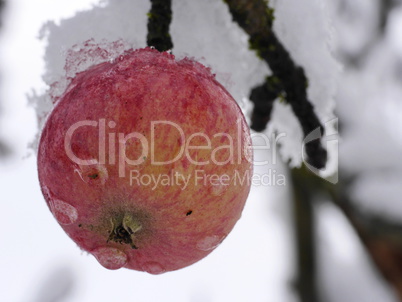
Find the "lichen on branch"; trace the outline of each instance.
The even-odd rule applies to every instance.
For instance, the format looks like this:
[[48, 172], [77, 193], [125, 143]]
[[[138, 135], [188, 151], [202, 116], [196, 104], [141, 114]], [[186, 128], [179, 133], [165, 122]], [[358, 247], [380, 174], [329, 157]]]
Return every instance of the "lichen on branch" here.
[[[227, 4], [234, 21], [249, 35], [250, 48], [256, 51], [259, 57], [265, 61], [269, 66], [273, 74], [271, 78], [276, 78], [278, 81], [273, 90], [269, 88], [273, 86], [268, 82], [258, 87], [254, 88], [251, 95], [251, 99], [256, 105], [254, 109], [252, 124], [255, 130], [262, 131], [265, 127], [270, 118], [272, 104], [275, 97], [281, 94], [285, 96], [286, 100], [291, 106], [294, 113], [300, 122], [304, 135], [306, 136], [318, 127], [323, 134], [324, 129], [314, 111], [314, 107], [308, 99], [307, 94], [308, 81], [302, 68], [296, 65], [289, 53], [281, 43], [272, 29], [274, 18], [273, 10], [269, 8], [268, 3], [264, 0], [224, 0]], [[325, 166], [327, 159], [327, 152], [323, 147], [320, 140], [315, 140], [306, 144], [306, 151], [309, 163], [319, 169]], [[282, 88], [282, 91], [278, 91], [279, 84]]]
[[173, 48], [173, 44], [169, 33], [169, 29], [172, 17], [171, 0], [151, 0], [151, 8], [148, 14], [148, 22], [147, 26], [148, 30], [147, 41], [147, 45], [154, 47], [161, 52], [169, 50]]

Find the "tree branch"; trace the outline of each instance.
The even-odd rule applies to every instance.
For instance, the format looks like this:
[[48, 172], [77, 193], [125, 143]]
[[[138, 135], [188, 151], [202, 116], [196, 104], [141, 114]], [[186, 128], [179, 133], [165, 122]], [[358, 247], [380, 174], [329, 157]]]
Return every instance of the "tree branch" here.
[[152, 46], [161, 52], [169, 50], [173, 48], [173, 44], [169, 33], [169, 29], [172, 17], [171, 0], [151, 0], [151, 8], [148, 14], [148, 26], [147, 45], [151, 47]]
[[316, 277], [316, 245], [313, 201], [316, 191], [307, 184], [308, 178], [303, 177], [300, 169], [292, 169], [291, 174], [294, 191], [294, 208], [295, 229], [297, 253], [298, 274], [296, 282], [296, 287], [299, 293], [300, 301], [305, 302], [315, 302], [319, 301], [317, 290]]
[[[287, 101], [300, 122], [304, 135], [306, 136], [318, 127], [323, 134], [324, 129], [314, 111], [313, 105], [307, 98], [307, 90], [308, 82], [303, 69], [294, 63], [289, 53], [276, 36], [272, 29], [272, 23], [274, 19], [273, 10], [269, 8], [266, 1], [262, 0], [224, 0], [227, 4], [235, 22], [249, 35], [249, 40], [250, 46], [269, 66], [273, 74], [281, 84]], [[325, 166], [327, 159], [327, 153], [319, 140], [314, 140], [306, 145], [306, 150], [310, 164], [319, 169]], [[261, 121], [264, 120], [269, 121], [270, 110], [267, 110], [263, 118], [256, 112], [262, 108], [258, 105], [253, 115], [261, 120], [253, 122], [257, 126], [258, 131], [262, 129]], [[265, 100], [272, 104], [272, 97]]]
[[279, 80], [273, 76], [267, 77], [267, 78], [265, 83], [252, 89], [250, 96], [250, 101], [254, 103], [254, 109], [252, 113], [251, 122], [251, 128], [256, 131], [263, 131], [270, 119], [274, 101], [278, 98], [283, 90], [283, 88]]

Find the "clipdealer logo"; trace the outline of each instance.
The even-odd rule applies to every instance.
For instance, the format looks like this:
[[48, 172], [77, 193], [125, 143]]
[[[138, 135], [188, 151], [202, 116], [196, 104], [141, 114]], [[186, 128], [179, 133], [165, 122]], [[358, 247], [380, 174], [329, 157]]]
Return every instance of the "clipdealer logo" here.
[[[127, 167], [133, 167], [129, 171], [130, 185], [149, 186], [154, 190], [159, 186], [178, 186], [184, 189], [189, 185], [191, 181], [195, 184], [207, 184], [227, 186], [229, 182], [241, 185], [246, 181], [256, 186], [281, 186], [286, 185], [286, 180], [284, 175], [271, 168], [260, 174], [253, 174], [249, 172], [241, 173], [236, 169], [236, 164], [241, 164], [243, 158], [257, 166], [275, 166], [277, 162], [277, 146], [280, 140], [286, 138], [286, 133], [274, 134], [270, 137], [263, 133], [251, 133], [251, 138], [258, 140], [263, 144], [248, 145], [241, 140], [241, 125], [237, 121], [237, 137], [233, 138], [227, 133], [216, 133], [209, 136], [201, 132], [197, 132], [186, 136], [180, 125], [166, 120], [150, 122], [150, 133], [148, 138], [141, 132], [123, 133], [115, 133], [116, 122], [99, 119], [98, 121], [88, 120], [80, 121], [74, 124], [67, 130], [64, 141], [64, 146], [66, 153], [70, 160], [81, 167], [90, 166], [102, 167], [106, 164], [117, 165], [119, 177], [127, 177]], [[302, 161], [316, 175], [334, 184], [338, 183], [338, 174], [337, 169], [327, 167], [320, 170], [308, 163], [305, 148], [307, 143], [320, 139], [327, 149], [331, 149], [332, 158], [329, 159], [330, 163], [337, 166], [338, 152], [338, 132], [334, 130], [328, 135], [323, 136], [318, 127], [304, 138], [301, 148]], [[72, 144], [74, 134], [84, 127], [93, 127], [98, 134], [98, 158], [83, 159], [78, 157], [73, 151]], [[167, 127], [179, 137], [180, 143], [179, 151], [171, 158], [162, 161], [157, 159], [158, 152], [162, 152], [155, 143], [158, 133], [157, 126]], [[167, 165], [183, 159], [184, 156], [189, 163], [197, 167], [188, 174], [173, 170], [169, 173], [149, 174], [142, 174], [140, 167], [147, 161], [152, 165], [158, 166]], [[221, 175], [210, 173], [202, 169], [202, 166], [211, 164], [219, 166], [229, 164], [234, 165], [232, 175], [225, 174]], [[271, 152], [272, 160], [257, 161], [253, 156], [253, 150], [266, 150]], [[137, 158], [129, 158], [127, 154], [127, 146], [134, 141], [137, 145], [138, 153]], [[203, 150], [208, 151], [209, 157], [201, 159], [194, 157], [192, 151]], [[326, 129], [336, 129], [337, 118], [326, 123]], [[223, 151], [228, 155], [224, 158], [216, 154]], [[194, 143], [195, 139], [203, 141], [202, 145]], [[332, 175], [328, 172], [336, 170]], [[218, 141], [219, 145], [212, 146]]]
[[[190, 164], [198, 166], [213, 164], [219, 166], [230, 164], [241, 164], [244, 158], [248, 161], [252, 163], [252, 147], [243, 141], [240, 121], [237, 122], [237, 137], [234, 138], [228, 134], [223, 132], [214, 134], [210, 137], [204, 133], [200, 132], [193, 133], [186, 138], [184, 131], [178, 124], [170, 121], [150, 121], [150, 133], [149, 142], [145, 135], [139, 132], [132, 132], [128, 134], [122, 133], [116, 133], [112, 131], [116, 126], [115, 121], [109, 121], [106, 125], [106, 119], [101, 119], [98, 121], [86, 120], [75, 123], [67, 130], [64, 141], [64, 146], [67, 156], [75, 163], [82, 166], [97, 165], [103, 165], [107, 163], [110, 165], [118, 164], [119, 177], [126, 177], [126, 166], [132, 166], [134, 167], [142, 165], [146, 160], [150, 160], [150, 164], [155, 166], [168, 165], [180, 160], [185, 157]], [[98, 137], [99, 141], [98, 158], [84, 159], [78, 157], [73, 151], [72, 144], [74, 133], [83, 127], [93, 127], [98, 128]], [[169, 131], [174, 132], [179, 135], [180, 145], [179, 152], [173, 157], [167, 160], [161, 161], [157, 160], [156, 155], [164, 150], [157, 150], [156, 141], [157, 133], [156, 126], [169, 127]], [[141, 152], [138, 157], [134, 159], [127, 156], [127, 145], [134, 141], [139, 143]], [[209, 151], [209, 158], [203, 159], [195, 158], [192, 154], [192, 150], [204, 150]], [[223, 151], [227, 153], [227, 157], [223, 159], [218, 154]], [[203, 140], [203, 145], [195, 144], [194, 140]], [[213, 142], [223, 142], [213, 148]], [[106, 152], [106, 146], [108, 146], [108, 152]], [[118, 142], [117, 151], [115, 146]]]

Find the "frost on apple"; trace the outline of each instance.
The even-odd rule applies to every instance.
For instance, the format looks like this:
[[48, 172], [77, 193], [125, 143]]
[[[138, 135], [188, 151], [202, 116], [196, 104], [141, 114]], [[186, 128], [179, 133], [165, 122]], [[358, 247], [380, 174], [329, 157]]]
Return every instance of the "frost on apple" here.
[[[54, 107], [47, 118], [40, 139], [38, 150], [38, 172], [42, 191], [50, 210], [64, 230], [82, 249], [92, 254], [107, 269], [118, 269], [123, 267], [157, 274], [185, 267], [203, 258], [216, 248], [230, 232], [240, 217], [251, 186], [252, 161], [250, 132], [239, 106], [222, 85], [218, 83], [209, 68], [189, 58], [177, 60], [173, 54], [150, 48], [127, 50], [115, 57], [98, 45], [86, 41], [83, 48], [75, 48], [82, 60], [69, 60], [66, 69], [70, 76], [65, 91], [54, 99]], [[78, 62], [72, 70], [69, 63]], [[112, 43], [110, 48], [115, 49], [116, 43]], [[84, 48], [87, 56], [82, 56]], [[87, 66], [88, 62], [97, 64]]]

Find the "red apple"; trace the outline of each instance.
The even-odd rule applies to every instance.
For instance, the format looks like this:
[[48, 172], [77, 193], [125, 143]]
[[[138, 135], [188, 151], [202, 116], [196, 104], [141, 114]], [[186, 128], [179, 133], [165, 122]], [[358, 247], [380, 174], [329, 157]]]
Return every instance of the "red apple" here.
[[42, 133], [38, 153], [38, 169], [41, 188], [50, 210], [66, 233], [84, 250], [94, 255], [101, 265], [109, 269], [128, 268], [156, 274], [185, 267], [203, 258], [219, 245], [232, 229], [240, 216], [249, 192], [252, 166], [250, 133], [242, 112], [232, 97], [215, 79], [208, 68], [190, 59], [176, 61], [173, 55], [146, 48], [127, 52], [114, 61], [102, 63], [76, 75], [57, 103], [47, 120]]

